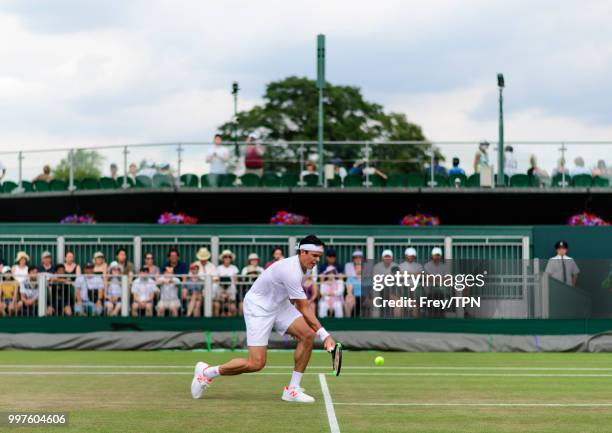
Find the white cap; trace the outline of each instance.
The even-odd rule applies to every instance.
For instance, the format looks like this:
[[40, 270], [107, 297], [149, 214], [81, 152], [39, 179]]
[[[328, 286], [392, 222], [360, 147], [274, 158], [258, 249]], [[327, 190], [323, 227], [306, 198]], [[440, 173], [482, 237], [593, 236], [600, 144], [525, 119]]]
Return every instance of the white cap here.
[[416, 249], [412, 247], [408, 247], [410, 248], [406, 248], [404, 254], [406, 256], [412, 256], [416, 257], [417, 255]]
[[390, 249], [387, 249], [383, 250], [383, 251], [381, 255], [383, 257], [388, 256], [393, 257], [393, 253]]
[[437, 255], [443, 256], [442, 255], [442, 249], [438, 247], [433, 247], [431, 253], [432, 256]]

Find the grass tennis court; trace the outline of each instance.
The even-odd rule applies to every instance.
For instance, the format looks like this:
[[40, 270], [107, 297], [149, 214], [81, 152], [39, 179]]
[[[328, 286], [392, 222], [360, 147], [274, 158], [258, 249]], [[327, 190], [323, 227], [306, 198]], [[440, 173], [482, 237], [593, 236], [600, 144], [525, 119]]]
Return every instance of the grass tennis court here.
[[[51, 430], [75, 432], [121, 432], [126, 431], [161, 432], [330, 432], [330, 426], [319, 375], [324, 372], [340, 432], [609, 432], [612, 424], [612, 354], [441, 353], [382, 353], [386, 360], [385, 367], [375, 367], [373, 361], [378, 352], [346, 352], [341, 377], [332, 377], [329, 354], [319, 352], [314, 354], [309, 371], [302, 382], [307, 392], [318, 400], [312, 405], [289, 404], [280, 400], [282, 388], [291, 375], [292, 352], [271, 352], [267, 366], [261, 373], [217, 380], [202, 400], [192, 400], [189, 390], [193, 365], [197, 360], [218, 363], [242, 353], [231, 352], [0, 352], [0, 411], [34, 412], [66, 411], [70, 413], [70, 427]], [[22, 427], [3, 431], [49, 431], [49, 427], [33, 428]]]

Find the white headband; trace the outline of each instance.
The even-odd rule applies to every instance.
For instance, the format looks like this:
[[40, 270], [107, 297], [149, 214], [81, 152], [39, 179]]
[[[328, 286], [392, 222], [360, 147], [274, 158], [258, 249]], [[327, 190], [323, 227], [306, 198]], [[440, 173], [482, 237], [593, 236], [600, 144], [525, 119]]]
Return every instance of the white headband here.
[[308, 244], [301, 244], [303, 245], [299, 245], [298, 250], [302, 250], [306, 251], [317, 252], [323, 253], [323, 247], [322, 245]]

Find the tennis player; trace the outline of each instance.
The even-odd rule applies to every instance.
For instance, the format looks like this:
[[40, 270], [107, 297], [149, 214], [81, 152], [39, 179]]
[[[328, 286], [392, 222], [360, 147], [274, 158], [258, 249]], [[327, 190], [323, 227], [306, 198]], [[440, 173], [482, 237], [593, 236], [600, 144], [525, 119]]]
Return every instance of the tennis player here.
[[301, 283], [321, 259], [324, 249], [324, 243], [314, 235], [309, 235], [300, 241], [298, 254], [276, 262], [264, 271], [256, 280], [244, 298], [244, 313], [249, 359], [237, 358], [219, 366], [210, 366], [204, 362], [198, 362], [195, 367], [195, 374], [190, 387], [193, 399], [200, 399], [204, 392], [218, 376], [229, 376], [260, 371], [266, 363], [268, 340], [273, 328], [281, 335], [289, 334], [298, 341], [294, 356], [295, 361], [294, 368], [290, 382], [284, 389], [281, 400], [292, 402], [313, 403], [314, 398], [306, 394], [300, 385], [301, 379], [311, 357], [315, 335], [322, 341], [325, 349], [329, 351], [335, 347], [335, 341], [321, 325], [308, 304], [308, 300]]

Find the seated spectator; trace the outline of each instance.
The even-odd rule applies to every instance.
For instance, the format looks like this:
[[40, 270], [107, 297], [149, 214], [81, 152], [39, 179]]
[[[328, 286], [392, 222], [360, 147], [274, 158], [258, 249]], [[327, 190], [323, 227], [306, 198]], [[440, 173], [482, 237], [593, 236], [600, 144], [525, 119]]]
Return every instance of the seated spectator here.
[[599, 160], [596, 167], [592, 170], [592, 177], [610, 178], [610, 171], [606, 165], [605, 161], [603, 160]]
[[514, 155], [513, 147], [509, 145], [505, 147], [504, 160], [504, 174], [510, 177], [518, 172], [517, 167], [518, 169], [518, 163]]
[[365, 160], [357, 160], [354, 165], [349, 171], [349, 174], [354, 175], [365, 176], [369, 176], [376, 175], [386, 180], [387, 179], [387, 175], [373, 166], [372, 165], [366, 166], [367, 165]]
[[308, 160], [305, 165], [305, 170], [303, 170], [300, 174], [300, 179], [302, 180], [305, 176], [310, 175], [318, 175], [317, 167], [315, 162], [311, 160]]
[[132, 308], [132, 316], [136, 317], [140, 316], [143, 311], [147, 317], [153, 316], [153, 303], [155, 295], [158, 290], [155, 280], [152, 279], [147, 269], [144, 267], [140, 270], [139, 277], [132, 282], [131, 292], [133, 297]]
[[47, 304], [47, 315], [52, 316], [61, 313], [65, 316], [71, 316], [74, 308], [74, 302], [72, 294], [72, 281], [66, 274], [65, 265], [60, 263], [56, 265], [55, 274], [48, 281], [48, 286], [49, 298]]
[[321, 297], [318, 304], [319, 313], [319, 317], [323, 318], [328, 316], [329, 312], [333, 310], [335, 318], [342, 318], [344, 313], [344, 283], [341, 278], [338, 277], [336, 269], [334, 266], [330, 265], [325, 270], [322, 277], [319, 291]]
[[107, 316], [118, 316], [121, 311], [121, 300], [123, 291], [122, 286], [122, 279], [123, 269], [121, 265], [113, 261], [109, 267], [109, 279], [107, 289], [105, 292], [105, 308]]
[[104, 289], [105, 285], [102, 276], [94, 273], [94, 264], [90, 262], [85, 265], [84, 274], [77, 277], [74, 285], [76, 293], [75, 314], [83, 316], [92, 315], [101, 315], [103, 311], [103, 307], [102, 302], [104, 298]]
[[271, 260], [266, 263], [265, 266], [266, 269], [274, 263], [278, 261], [283, 259], [284, 257], [283, 249], [278, 246], [273, 248], [271, 255]]
[[252, 253], [247, 257], [248, 265], [243, 268], [240, 274], [240, 279], [238, 283], [238, 293], [242, 296], [239, 296], [238, 310], [238, 314], [242, 316], [242, 300], [247, 291], [249, 290], [255, 280], [262, 274], [264, 270], [259, 264], [259, 257], [256, 253]]
[[489, 167], [489, 156], [488, 151], [490, 144], [486, 141], [482, 141], [484, 142], [479, 143], [478, 151], [476, 152], [474, 160], [474, 173], [480, 173], [483, 167]]
[[356, 276], [356, 267], [362, 265], [363, 259], [363, 252], [360, 250], [355, 250], [352, 254], [352, 261], [345, 264], [344, 269], [344, 273], [347, 277]]
[[147, 270], [148, 275], [152, 276], [156, 278], [158, 277], [160, 273], [160, 269], [159, 268], [155, 263], [154, 257], [152, 253], [146, 253], [144, 259], [143, 269]]
[[6, 316], [4, 315], [14, 316], [16, 307], [18, 300], [19, 284], [13, 277], [11, 273], [11, 268], [5, 265], [2, 269], [2, 274], [0, 277], [0, 316]]
[[51, 173], [51, 169], [49, 165], [45, 165], [43, 168], [43, 173], [40, 174], [33, 179], [33, 182], [42, 181], [47, 182], [51, 182], [54, 178]]
[[340, 177], [343, 181], [346, 176], [347, 176], [348, 172], [345, 168], [341, 166], [341, 160], [338, 158], [336, 158], [332, 160], [332, 164], [334, 165], [334, 175]]
[[312, 275], [309, 274], [304, 277], [302, 284], [303, 289], [307, 297], [309, 304], [310, 310], [311, 308], [312, 313], [316, 315], [316, 308], [319, 295], [318, 285]]
[[137, 175], [138, 176], [139, 175], [138, 170], [139, 172], [138, 167], [135, 163], [131, 163], [129, 166], [128, 171], [128, 177], [135, 181]]
[[158, 316], [165, 316], [166, 309], [170, 311], [172, 317], [178, 317], [178, 312], [181, 307], [181, 303], [178, 294], [178, 287], [181, 283], [181, 280], [175, 276], [172, 267], [168, 266], [165, 270], [164, 275], [159, 279], [160, 289], [160, 299], [157, 304], [156, 308]]
[[[450, 274], [450, 266], [443, 261], [442, 254], [442, 249], [438, 247], [434, 247], [431, 251], [431, 259], [423, 266], [425, 274], [440, 275], [444, 276]], [[454, 294], [452, 289], [444, 286], [426, 286], [425, 291], [426, 295], [431, 299], [447, 299]], [[434, 308], [429, 308], [428, 313], [429, 317], [442, 317], [446, 312], [445, 310]]]
[[110, 178], [114, 180], [117, 180], [118, 176], [118, 167], [116, 163], [111, 163], [110, 166]]
[[[398, 267], [401, 272], [405, 272], [416, 275], [421, 273], [424, 269], [423, 265], [416, 261], [417, 257], [417, 253], [416, 249], [412, 247], [405, 248], [404, 255], [405, 259], [404, 262], [400, 263]], [[415, 299], [417, 298], [416, 291], [417, 287], [413, 287], [410, 283], [405, 287], [406, 293], [410, 298]], [[409, 310], [409, 315], [413, 317], [418, 317], [419, 313], [419, 309], [415, 308]]]
[[93, 273], [99, 275], [103, 275], [105, 276], [108, 272], [108, 264], [106, 263], [104, 254], [100, 251], [98, 251], [94, 253], [93, 260]]
[[452, 161], [452, 168], [449, 169], [448, 172], [449, 175], [453, 175], [460, 174], [465, 175], [465, 173], [464, 169], [460, 167], [460, 160], [458, 157], [454, 157]]
[[528, 176], [535, 176], [543, 180], [547, 179], [549, 176], [547, 172], [543, 169], [538, 166], [537, 159], [535, 155], [531, 155], [530, 160], [530, 167], [527, 172]]
[[38, 284], [38, 272], [36, 267], [31, 267], [29, 270], [28, 276], [23, 285], [19, 290], [20, 294], [19, 299], [15, 307], [16, 314], [20, 314], [27, 317], [37, 316], [37, 300], [39, 295]]
[[200, 266], [199, 262], [193, 262], [190, 266], [189, 273], [187, 279], [183, 285], [182, 298], [188, 301], [186, 317], [200, 317], [202, 312], [202, 308], [205, 285], [203, 277], [199, 275]]
[[245, 154], [245, 174], [254, 174], [261, 177], [263, 175], [264, 165], [264, 158], [265, 148], [263, 144], [257, 141], [256, 137], [253, 135], [249, 135], [246, 141]]
[[188, 268], [186, 264], [180, 260], [180, 254], [177, 248], [171, 248], [167, 254], [168, 260], [164, 267], [167, 268], [169, 267], [172, 268], [174, 275], [178, 277], [184, 277], [188, 272]]
[[206, 275], [213, 276], [217, 273], [215, 265], [209, 261], [211, 256], [211, 255], [207, 247], [203, 247], [198, 250], [196, 255], [198, 267], [198, 272], [201, 277]]
[[355, 317], [359, 317], [361, 309], [361, 288], [362, 266], [361, 262], [354, 265], [354, 274], [347, 276], [346, 286], [347, 292], [345, 299], [344, 305], [345, 317], [353, 317], [353, 312]]
[[134, 275], [134, 266], [132, 262], [128, 261], [127, 256], [127, 250], [121, 246], [116, 252], [115, 262], [121, 267], [122, 274], [128, 276], [130, 283], [133, 279]]
[[431, 166], [431, 165], [424, 170], [424, 175], [428, 177], [431, 177], [433, 170], [433, 174], [442, 176], [447, 177], [448, 175], [446, 168], [440, 164], [439, 158], [438, 156], [434, 156], [433, 161], [433, 166]]
[[231, 317], [236, 314], [236, 291], [235, 286], [231, 284], [231, 279], [228, 277], [221, 277], [215, 276], [213, 279], [213, 314], [216, 318], [220, 316], [227, 317], [227, 316]]
[[575, 164], [574, 168], [570, 170], [571, 177], [582, 174], [586, 174], [591, 175], [591, 170], [585, 167], [585, 163], [583, 158], [579, 156], [574, 159], [574, 164]]
[[[244, 296], [244, 290], [239, 291], [238, 293], [236, 285], [239, 272], [238, 268], [234, 265], [232, 263], [235, 258], [235, 256], [232, 251], [225, 249], [220, 256], [221, 264], [217, 268], [217, 274], [219, 278], [219, 283], [222, 287], [229, 286], [226, 292], [221, 291], [220, 293], [222, 298], [225, 299], [225, 294], [233, 294], [234, 299], [230, 299], [231, 303], [235, 302], [237, 300], [240, 304]], [[223, 307], [220, 303], [216, 308]]]
[[565, 174], [567, 176], [571, 175], [570, 174], [570, 170], [566, 167], [564, 158], [559, 158], [557, 162], [557, 167], [552, 171], [552, 175], [553, 177], [559, 175]]
[[44, 251], [41, 256], [41, 262], [38, 266], [37, 268], [38, 272], [43, 273], [47, 273], [51, 274], [55, 273], [55, 267], [52, 262], [52, 254], [48, 251]]
[[11, 273], [14, 279], [18, 282], [20, 287], [23, 287], [24, 282], [28, 277], [28, 271], [29, 269], [28, 264], [30, 259], [28, 255], [24, 251], [20, 251], [17, 255], [15, 262], [11, 270]]
[[66, 275], [81, 275], [81, 269], [80, 265], [75, 262], [74, 252], [70, 251], [66, 251], [64, 259], [64, 267]]
[[344, 267], [342, 264], [338, 263], [335, 249], [329, 247], [326, 251], [325, 261], [319, 264], [318, 271], [319, 274], [323, 274], [329, 266], [333, 266], [336, 270], [336, 272], [340, 274], [344, 274]]

